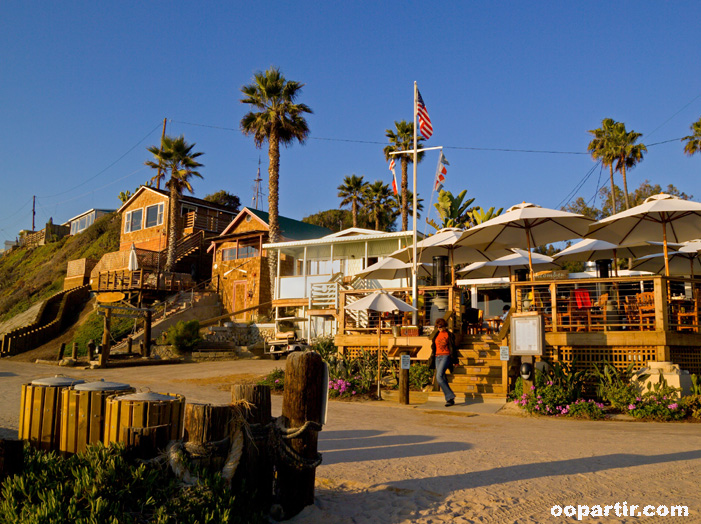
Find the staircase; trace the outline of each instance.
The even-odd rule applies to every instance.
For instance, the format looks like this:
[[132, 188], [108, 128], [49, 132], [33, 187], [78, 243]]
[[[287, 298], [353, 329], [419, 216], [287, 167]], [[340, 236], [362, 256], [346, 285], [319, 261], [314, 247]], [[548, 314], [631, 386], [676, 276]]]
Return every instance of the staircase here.
[[[176, 245], [175, 264], [187, 256], [202, 248], [204, 244], [205, 236], [204, 231], [197, 231], [180, 239]], [[164, 260], [167, 260], [167, 248], [160, 253]]]
[[505, 398], [507, 394], [507, 386], [503, 367], [504, 363], [500, 359], [499, 341], [488, 335], [470, 337], [463, 341], [459, 349], [459, 363], [452, 374], [448, 374], [448, 380], [453, 390], [458, 396], [464, 395], [466, 399], [475, 398]]

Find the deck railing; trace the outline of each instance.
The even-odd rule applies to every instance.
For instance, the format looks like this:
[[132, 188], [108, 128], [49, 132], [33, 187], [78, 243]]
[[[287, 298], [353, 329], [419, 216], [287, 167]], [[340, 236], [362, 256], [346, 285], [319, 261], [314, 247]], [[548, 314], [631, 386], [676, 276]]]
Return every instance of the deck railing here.
[[554, 281], [512, 282], [512, 310], [516, 312], [536, 311], [542, 314], [546, 332], [657, 331], [699, 332], [699, 302], [701, 295], [701, 280], [652, 276], [639, 277], [576, 279]]

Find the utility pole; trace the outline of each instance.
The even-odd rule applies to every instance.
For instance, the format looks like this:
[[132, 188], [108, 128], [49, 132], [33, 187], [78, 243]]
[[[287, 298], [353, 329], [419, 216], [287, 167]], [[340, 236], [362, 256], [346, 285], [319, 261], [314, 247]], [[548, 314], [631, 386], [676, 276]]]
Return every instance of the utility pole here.
[[159, 164], [157, 172], [157, 189], [160, 189], [160, 181], [162, 174], [162, 162], [161, 157], [162, 153], [163, 141], [165, 136], [166, 130], [167, 116], [163, 122], [163, 127], [160, 147], [159, 152]]
[[32, 218], [32, 231], [35, 231], [35, 208], [36, 196], [33, 196]]

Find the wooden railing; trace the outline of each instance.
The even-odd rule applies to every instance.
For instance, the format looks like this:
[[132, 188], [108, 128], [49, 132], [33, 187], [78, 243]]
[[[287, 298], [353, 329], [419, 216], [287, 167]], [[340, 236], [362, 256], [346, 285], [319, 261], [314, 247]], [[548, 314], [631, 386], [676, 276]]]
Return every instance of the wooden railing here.
[[556, 281], [512, 282], [512, 310], [516, 312], [535, 311], [541, 313], [544, 319], [546, 332], [662, 331], [699, 332], [699, 301], [701, 297], [701, 279], [687, 279], [651, 276], [599, 279], [575, 279]]
[[186, 214], [181, 217], [183, 230], [191, 229], [195, 231], [204, 231], [216, 233], [221, 233], [229, 224], [232, 218], [227, 215], [210, 216], [194, 211]]

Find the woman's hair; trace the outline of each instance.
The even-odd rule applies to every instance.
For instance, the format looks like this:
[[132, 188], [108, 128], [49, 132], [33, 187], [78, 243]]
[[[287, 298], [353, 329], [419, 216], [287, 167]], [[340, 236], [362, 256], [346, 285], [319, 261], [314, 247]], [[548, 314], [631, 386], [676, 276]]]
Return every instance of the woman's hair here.
[[435, 324], [435, 328], [443, 328], [447, 327], [447, 323], [445, 319], [441, 318], [440, 318], [438, 319], [437, 319]]

